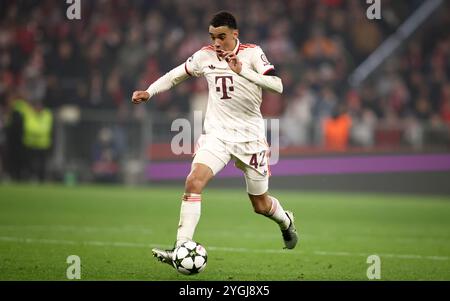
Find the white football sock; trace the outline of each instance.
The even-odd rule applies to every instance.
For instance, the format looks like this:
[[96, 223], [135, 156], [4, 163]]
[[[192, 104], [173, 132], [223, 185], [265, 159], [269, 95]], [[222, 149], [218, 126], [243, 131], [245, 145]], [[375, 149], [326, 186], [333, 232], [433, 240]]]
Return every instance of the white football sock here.
[[177, 240], [176, 245], [177, 247], [186, 241], [193, 239], [194, 232], [197, 225], [199, 221], [201, 213], [201, 194], [189, 193], [184, 193], [181, 205], [179, 223], [177, 233]]
[[277, 199], [271, 196], [268, 197], [272, 200], [272, 203], [271, 208], [267, 216], [268, 217], [276, 222], [279, 226], [281, 230], [285, 230], [289, 227], [290, 223], [290, 219], [289, 219], [281, 205]]

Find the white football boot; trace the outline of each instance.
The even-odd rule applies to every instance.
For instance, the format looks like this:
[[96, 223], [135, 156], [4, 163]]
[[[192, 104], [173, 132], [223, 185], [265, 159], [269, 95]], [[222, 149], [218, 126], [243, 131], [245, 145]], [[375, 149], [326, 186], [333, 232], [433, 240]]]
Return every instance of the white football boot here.
[[152, 251], [153, 256], [157, 258], [160, 262], [166, 263], [172, 266], [173, 266], [172, 262], [173, 262], [172, 258], [173, 252], [173, 250], [164, 250], [156, 248], [153, 248]]
[[294, 222], [294, 216], [292, 212], [290, 211], [285, 211], [286, 214], [290, 220], [290, 224], [288, 228], [285, 230], [281, 230], [285, 246], [285, 249], [294, 249], [298, 241], [298, 236], [296, 228]]

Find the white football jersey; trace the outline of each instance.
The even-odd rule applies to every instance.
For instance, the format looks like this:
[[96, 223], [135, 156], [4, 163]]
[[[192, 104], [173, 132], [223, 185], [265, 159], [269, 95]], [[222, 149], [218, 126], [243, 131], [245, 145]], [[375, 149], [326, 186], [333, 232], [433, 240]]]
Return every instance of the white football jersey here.
[[[207, 46], [199, 50], [185, 62], [185, 70], [189, 75], [198, 77], [205, 76], [208, 83], [209, 93], [207, 109], [205, 116], [204, 127], [205, 134], [211, 134], [222, 140], [230, 142], [246, 142], [258, 140], [265, 138], [265, 130], [264, 121], [261, 114], [260, 108], [262, 100], [262, 88], [231, 70], [226, 61], [218, 57], [212, 46]], [[238, 41], [234, 51], [243, 65], [243, 68], [247, 67], [260, 74], [265, 74], [275, 68], [267, 59], [263, 51], [259, 46], [252, 44], [242, 44]]]

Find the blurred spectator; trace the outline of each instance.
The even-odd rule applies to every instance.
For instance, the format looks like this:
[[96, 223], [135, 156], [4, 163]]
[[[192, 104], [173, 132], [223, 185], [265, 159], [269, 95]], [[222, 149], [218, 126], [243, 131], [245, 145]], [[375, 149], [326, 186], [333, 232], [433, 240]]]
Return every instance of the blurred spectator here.
[[[362, 6], [364, 2], [352, 0], [350, 1], [349, 14], [351, 26], [349, 26], [350, 34], [350, 38], [352, 45], [352, 52], [357, 62], [361, 62], [380, 45], [383, 39], [382, 32], [375, 22], [370, 22], [366, 17], [365, 11]], [[382, 8], [386, 10], [386, 7]]]
[[119, 164], [120, 150], [115, 140], [114, 134], [110, 127], [103, 127], [99, 132], [96, 140], [93, 146], [92, 159], [92, 163], [91, 167], [94, 178], [95, 181], [105, 183], [113, 183], [119, 181]]
[[303, 52], [306, 58], [311, 61], [318, 62], [324, 60], [330, 60], [336, 57], [337, 53], [337, 47], [335, 43], [329, 38], [325, 36], [324, 29], [319, 26], [314, 26], [311, 31], [311, 37], [304, 43], [303, 48]]
[[375, 114], [369, 109], [364, 109], [359, 117], [352, 117], [351, 138], [352, 143], [357, 146], [367, 147], [371, 147], [375, 145], [375, 136], [374, 138], [375, 128], [377, 123], [377, 119]]
[[47, 179], [47, 165], [54, 142], [54, 125], [52, 112], [44, 106], [41, 100], [33, 100], [29, 108], [25, 112], [23, 122], [23, 142], [27, 159], [27, 169], [31, 178], [32, 179], [36, 179], [42, 182]]
[[448, 83], [442, 88], [441, 93], [441, 100], [440, 113], [442, 117], [443, 121], [450, 125], [450, 83]]
[[26, 166], [26, 158], [25, 149], [23, 143], [23, 123], [25, 112], [30, 109], [30, 106], [25, 99], [13, 96], [7, 98], [6, 114], [5, 135], [6, 141], [5, 158], [4, 165], [7, 173], [14, 181], [21, 181], [25, 178], [24, 170]]
[[282, 117], [280, 126], [284, 136], [283, 144], [288, 145], [306, 145], [310, 142], [311, 124], [313, 120], [312, 115], [312, 108], [315, 102], [315, 94], [305, 85], [298, 85], [296, 91], [292, 98], [289, 99], [285, 112]]
[[331, 116], [324, 119], [324, 124], [323, 128], [324, 132], [324, 144], [326, 149], [333, 151], [342, 151], [346, 150], [349, 144], [349, 140], [350, 130], [352, 123], [350, 116], [344, 111], [343, 107], [340, 107], [335, 110]]
[[12, 179], [17, 181], [28, 180], [36, 180], [43, 182], [47, 176], [47, 160], [50, 154], [53, 144], [54, 136], [53, 137], [54, 130], [53, 115], [51, 111], [45, 107], [40, 99], [35, 99], [28, 101], [22, 98], [12, 98], [10, 105], [10, 113], [7, 128], [7, 168]]
[[324, 135], [325, 131], [324, 128], [325, 120], [329, 119], [330, 115], [331, 117], [335, 111], [338, 104], [338, 99], [334, 91], [329, 87], [323, 87], [316, 93], [317, 97], [316, 101], [312, 109], [313, 111], [313, 117], [315, 121], [313, 129], [313, 143], [316, 145], [321, 145], [324, 141]]
[[266, 118], [275, 118], [279, 117], [283, 113], [285, 104], [284, 103], [284, 98], [280, 95], [275, 93], [271, 93], [263, 92], [264, 96], [263, 97], [264, 100], [261, 106], [261, 111], [262, 115]]
[[436, 114], [434, 114], [427, 125], [424, 129], [424, 144], [430, 147], [434, 147], [436, 146], [440, 147], [444, 146], [448, 146], [450, 142], [450, 127], [444, 123], [440, 117]]
[[415, 148], [421, 148], [423, 145], [423, 131], [424, 129], [422, 124], [412, 115], [410, 115], [404, 119], [404, 131], [403, 138], [405, 143]]

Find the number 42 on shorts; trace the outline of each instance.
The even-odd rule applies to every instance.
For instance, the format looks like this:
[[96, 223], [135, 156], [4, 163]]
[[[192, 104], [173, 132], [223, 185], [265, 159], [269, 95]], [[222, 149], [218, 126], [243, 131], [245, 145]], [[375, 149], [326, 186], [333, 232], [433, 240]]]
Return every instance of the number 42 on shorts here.
[[[266, 150], [261, 151], [261, 152], [253, 154], [250, 160], [249, 165], [253, 166], [256, 169], [258, 169], [258, 167], [262, 167], [266, 165], [266, 160], [265, 162], [266, 156]], [[258, 159], [259, 156], [259, 161]]]

